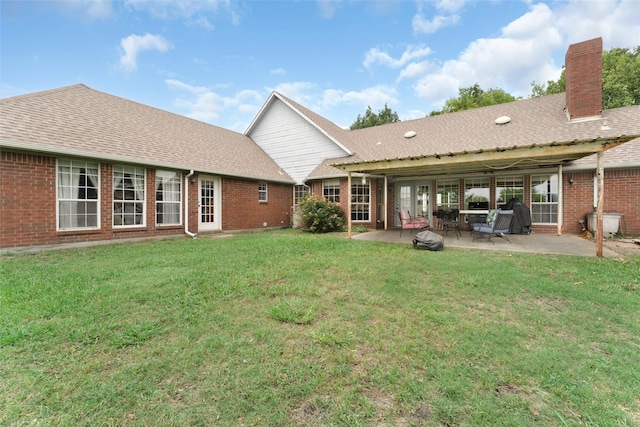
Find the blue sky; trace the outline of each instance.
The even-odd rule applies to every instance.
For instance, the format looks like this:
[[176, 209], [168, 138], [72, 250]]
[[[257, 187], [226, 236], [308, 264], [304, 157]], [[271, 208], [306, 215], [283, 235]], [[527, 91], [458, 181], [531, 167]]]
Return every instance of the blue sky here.
[[370, 105], [375, 112], [387, 105], [404, 120], [423, 117], [434, 109], [440, 109], [446, 99], [457, 96], [459, 88], [479, 83], [483, 89], [501, 88], [514, 95], [528, 97], [532, 83], [558, 79], [568, 44], [602, 36], [605, 50], [614, 47], [632, 48], [640, 45], [640, 0], [538, 1], [477, 1], [455, 0], [423, 1], [189, 1], [185, 0], [63, 1], [0, 1], [0, 98], [81, 83], [105, 92], [243, 133], [274, 89], [346, 128]]

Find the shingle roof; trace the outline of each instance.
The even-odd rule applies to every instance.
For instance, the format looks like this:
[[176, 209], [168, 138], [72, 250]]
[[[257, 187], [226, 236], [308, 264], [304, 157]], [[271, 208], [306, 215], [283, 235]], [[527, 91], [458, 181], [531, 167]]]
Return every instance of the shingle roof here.
[[261, 148], [245, 135], [101, 92], [80, 84], [57, 89], [13, 97], [0, 100], [0, 146], [28, 149], [130, 162], [226, 175], [292, 183], [293, 181]]
[[[343, 171], [331, 165], [381, 161], [466, 153], [476, 153], [526, 147], [570, 144], [577, 141], [591, 141], [599, 139], [629, 139], [625, 136], [640, 136], [640, 105], [603, 111], [601, 118], [570, 122], [565, 111], [565, 93], [524, 100], [454, 113], [446, 114], [350, 131], [343, 129], [326, 119], [285, 97], [292, 106], [354, 153], [350, 156], [323, 160], [308, 178], [312, 178], [345, 175]], [[636, 144], [627, 143], [606, 156], [608, 166], [640, 155]], [[508, 115], [510, 122], [502, 125], [496, 124], [496, 118]], [[413, 138], [405, 138], [405, 134], [410, 131], [416, 132]]]
[[[638, 138], [611, 149], [604, 152], [604, 159], [606, 168], [627, 168], [631, 167], [640, 168], [640, 138]], [[566, 170], [584, 170], [582, 169], [592, 170], [596, 168], [597, 164], [597, 155], [595, 154], [573, 161], [566, 166]]]
[[[564, 110], [566, 95], [561, 94], [517, 101], [481, 108], [429, 117], [357, 130], [350, 132], [350, 148], [359, 155], [360, 161], [376, 161], [442, 154], [486, 151], [519, 147], [600, 139], [614, 139], [625, 135], [640, 136], [640, 106], [627, 107], [603, 111], [601, 119], [569, 122]], [[512, 120], [507, 124], [499, 125], [494, 122], [500, 116], [508, 116]], [[408, 139], [403, 136], [409, 131], [417, 132], [414, 137]]]

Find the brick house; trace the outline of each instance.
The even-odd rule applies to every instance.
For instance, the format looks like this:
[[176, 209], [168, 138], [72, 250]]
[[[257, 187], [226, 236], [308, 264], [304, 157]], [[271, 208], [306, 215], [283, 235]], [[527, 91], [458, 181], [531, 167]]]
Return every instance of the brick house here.
[[437, 210], [459, 209], [463, 218], [478, 213], [474, 208], [495, 209], [514, 196], [531, 208], [533, 233], [578, 233], [581, 219], [593, 211], [599, 199], [597, 174], [604, 177], [604, 195], [600, 210], [624, 213], [625, 232], [640, 235], [640, 105], [602, 111], [601, 38], [571, 45], [566, 56], [567, 93], [352, 131], [346, 130], [279, 93], [272, 93], [244, 134], [213, 126], [78, 85], [0, 100], [0, 249], [67, 243], [291, 226], [297, 201], [306, 192], [320, 194], [343, 205], [348, 212], [349, 226], [360, 225], [370, 228], [396, 227], [398, 209], [407, 209], [434, 222]]

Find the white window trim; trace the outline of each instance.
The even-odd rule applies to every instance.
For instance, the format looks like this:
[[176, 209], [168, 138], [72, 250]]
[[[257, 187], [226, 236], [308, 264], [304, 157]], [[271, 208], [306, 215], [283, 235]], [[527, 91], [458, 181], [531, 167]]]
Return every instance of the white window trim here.
[[[157, 190], [159, 176], [163, 173], [175, 173], [175, 176], [179, 185], [180, 192], [179, 193], [179, 201], [161, 201], [155, 200], [155, 221], [156, 225], [160, 227], [169, 226], [178, 226], [182, 225], [183, 218], [182, 209], [183, 205], [182, 202], [184, 197], [183, 194], [183, 184], [182, 175], [179, 171], [165, 170], [156, 170], [155, 194]], [[158, 223], [158, 204], [174, 205], [178, 204], [179, 219], [177, 223]], [[163, 195], [164, 193], [164, 187], [163, 189]]]
[[[556, 173], [551, 173], [547, 174], [540, 174], [530, 175], [530, 208], [532, 212], [534, 205], [542, 206], [545, 205], [554, 205], [559, 207], [559, 201], [551, 202], [534, 202], [534, 177], [546, 176], [550, 177], [554, 175], [559, 175]], [[554, 222], [532, 222], [532, 224], [539, 225], [557, 225], [559, 220], [560, 216], [558, 208], [556, 210], [556, 217], [558, 219]], [[557, 183], [556, 191], [559, 191], [559, 187], [560, 183]], [[555, 194], [558, 195], [558, 193]], [[532, 215], [533, 218], [533, 212]]]
[[[369, 207], [367, 209], [369, 218], [366, 220], [357, 220], [351, 219], [351, 223], [370, 223], [372, 215], [371, 208], [371, 187], [370, 183], [364, 184], [352, 183], [351, 195], [353, 198], [353, 186], [362, 187], [368, 187], [368, 203], [365, 204]], [[349, 201], [351, 204], [351, 208], [352, 216], [354, 211], [353, 207], [355, 204], [360, 205], [366, 205], [362, 202], [357, 202]]]
[[[340, 192], [340, 179], [328, 179], [322, 181], [322, 196], [326, 199], [332, 201], [332, 202], [340, 204], [341, 195]], [[331, 198], [333, 199], [328, 199], [326, 195], [325, 194], [325, 188], [327, 188], [330, 187], [334, 190], [337, 186], [338, 193], [337, 194], [339, 200], [335, 202], [335, 195], [336, 197], [335, 191]]]
[[119, 164], [115, 164], [117, 165], [113, 165], [112, 177], [111, 178], [113, 183], [114, 175], [116, 171], [116, 167], [143, 169], [144, 179], [144, 183], [143, 192], [144, 196], [143, 200], [134, 202], [138, 203], [142, 203], [142, 224], [120, 225], [115, 225], [115, 214], [113, 211], [114, 202], [117, 202], [113, 196], [115, 190], [112, 184], [112, 201], [111, 205], [112, 213], [112, 227], [116, 229], [141, 228], [146, 227], [146, 220], [147, 208], [146, 204], [148, 196], [147, 193], [147, 169], [143, 167], [138, 166], [134, 166]]
[[[258, 200], [260, 203], [264, 203], [268, 202], [268, 183], [265, 181], [259, 181], [258, 184]], [[261, 198], [261, 195], [264, 195], [264, 199]], [[262, 186], [264, 186], [264, 189], [262, 189]]]
[[[98, 181], [96, 187], [97, 192], [96, 207], [96, 219], [97, 225], [94, 227], [84, 227], [62, 228], [60, 226], [60, 202], [61, 200], [59, 193], [59, 169], [61, 160], [71, 162], [71, 165], [73, 165], [74, 160], [63, 158], [64, 159], [56, 158], [56, 170], [55, 174], [56, 178], [55, 184], [56, 188], [56, 201], [55, 205], [56, 225], [56, 231], [61, 232], [86, 231], [87, 230], [99, 230], [101, 226], [101, 168], [99, 162], [84, 160], [75, 160], [77, 162], [82, 163], [95, 163], [97, 166], [97, 179]], [[70, 199], [62, 199], [63, 200], [72, 200]], [[92, 200], [91, 198], [86, 200]]]

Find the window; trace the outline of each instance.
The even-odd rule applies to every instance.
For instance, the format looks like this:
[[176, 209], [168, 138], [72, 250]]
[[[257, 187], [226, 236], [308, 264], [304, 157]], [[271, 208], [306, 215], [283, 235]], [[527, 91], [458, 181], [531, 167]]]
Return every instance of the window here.
[[466, 178], [464, 182], [465, 188], [464, 205], [465, 209], [469, 210], [469, 203], [479, 203], [486, 204], [486, 210], [489, 206], [490, 196], [490, 182], [489, 178], [481, 177], [476, 178]]
[[129, 166], [115, 165], [113, 169], [113, 226], [140, 226], [145, 224], [145, 169], [143, 168]]
[[370, 188], [369, 184], [352, 184], [351, 191], [351, 221], [370, 221]]
[[177, 225], [181, 224], [181, 179], [182, 175], [178, 172], [157, 170], [156, 173], [156, 223], [160, 225]]
[[531, 207], [532, 223], [537, 223], [556, 224], [558, 219], [558, 174], [549, 174], [547, 175], [535, 175], [531, 176]]
[[522, 176], [516, 177], [496, 177], [496, 208], [499, 208], [514, 197], [518, 199], [522, 202], [524, 202], [524, 180]]
[[332, 202], [339, 203], [340, 201], [340, 179], [334, 179], [330, 180], [323, 180], [323, 197], [327, 200]]
[[294, 212], [298, 212], [299, 208], [299, 202], [301, 201], [305, 194], [309, 193], [309, 187], [305, 185], [295, 185], [294, 190]]
[[439, 210], [444, 210], [459, 209], [459, 184], [458, 180], [437, 180], [437, 206]]
[[57, 192], [58, 214], [58, 230], [84, 229], [99, 228], [98, 202], [99, 196], [99, 186], [98, 163], [72, 160], [58, 160], [57, 169]]
[[268, 190], [267, 183], [265, 182], [259, 182], [258, 185], [258, 201], [263, 202], [269, 201], [268, 200], [268, 195], [267, 188]]

